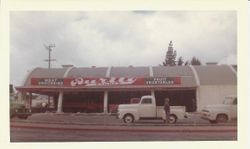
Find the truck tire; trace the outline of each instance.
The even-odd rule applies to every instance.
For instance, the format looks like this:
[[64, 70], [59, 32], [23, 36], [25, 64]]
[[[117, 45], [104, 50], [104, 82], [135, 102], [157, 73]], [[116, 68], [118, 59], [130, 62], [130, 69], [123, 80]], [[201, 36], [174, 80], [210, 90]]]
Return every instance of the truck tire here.
[[10, 119], [14, 118], [16, 116], [14, 115], [10, 115]]
[[172, 124], [176, 123], [177, 119], [177, 116], [173, 114], [172, 113], [169, 117], [169, 123]]
[[27, 119], [29, 117], [27, 116], [18, 116], [18, 118], [23, 119]]
[[217, 114], [216, 121], [218, 123], [226, 123], [228, 120], [228, 116], [225, 114], [219, 114], [218, 116]]
[[210, 120], [208, 121], [212, 124], [216, 124], [218, 122], [215, 120]]
[[124, 123], [133, 123], [134, 121], [134, 119], [133, 115], [130, 114], [126, 114], [123, 118]]

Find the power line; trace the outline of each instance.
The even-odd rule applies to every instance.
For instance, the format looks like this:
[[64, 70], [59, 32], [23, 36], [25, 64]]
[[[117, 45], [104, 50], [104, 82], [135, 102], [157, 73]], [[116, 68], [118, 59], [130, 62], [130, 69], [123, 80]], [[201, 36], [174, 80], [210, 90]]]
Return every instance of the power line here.
[[44, 44], [44, 46], [49, 52], [48, 59], [45, 59], [46, 62], [48, 62], [48, 67], [50, 70], [51, 66], [51, 61], [56, 61], [56, 59], [51, 59], [51, 52], [53, 47], [54, 49], [55, 45], [56, 44], [49, 44], [48, 46]]

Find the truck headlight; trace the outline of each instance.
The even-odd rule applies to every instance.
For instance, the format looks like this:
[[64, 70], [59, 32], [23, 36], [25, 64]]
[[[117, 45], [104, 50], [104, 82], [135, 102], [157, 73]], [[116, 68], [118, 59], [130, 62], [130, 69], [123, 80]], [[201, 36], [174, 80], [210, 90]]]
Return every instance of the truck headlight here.
[[203, 109], [202, 112], [207, 113], [209, 113], [209, 111], [205, 109]]
[[210, 111], [205, 109], [202, 110], [202, 115], [206, 116], [210, 116]]

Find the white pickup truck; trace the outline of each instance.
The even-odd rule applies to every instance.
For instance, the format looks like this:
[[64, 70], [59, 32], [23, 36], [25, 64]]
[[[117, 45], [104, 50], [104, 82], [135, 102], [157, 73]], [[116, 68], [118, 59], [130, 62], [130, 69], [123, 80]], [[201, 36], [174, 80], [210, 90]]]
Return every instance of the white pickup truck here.
[[205, 119], [210, 121], [210, 123], [226, 123], [228, 121], [232, 120], [237, 119], [237, 97], [235, 96], [227, 96], [229, 97], [225, 97], [223, 104], [209, 105], [202, 109], [202, 114], [201, 118]]
[[[139, 102], [140, 103], [130, 104], [122, 104], [118, 106], [118, 118], [123, 120], [126, 123], [132, 123], [135, 121], [142, 119], [160, 119], [165, 120], [165, 113], [163, 107], [164, 106], [156, 106], [156, 101], [154, 96], [146, 95], [148, 96], [142, 96]], [[180, 119], [186, 118], [186, 108], [183, 106], [170, 106], [170, 112], [169, 123], [176, 123], [177, 120]]]

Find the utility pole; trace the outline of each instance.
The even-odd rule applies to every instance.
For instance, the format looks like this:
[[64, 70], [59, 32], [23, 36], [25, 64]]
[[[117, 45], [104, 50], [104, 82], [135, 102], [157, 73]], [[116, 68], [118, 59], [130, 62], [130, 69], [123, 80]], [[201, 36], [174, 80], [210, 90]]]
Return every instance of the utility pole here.
[[[49, 44], [48, 46], [44, 44], [44, 46], [49, 52], [49, 54], [48, 59], [45, 59], [46, 62], [48, 62], [48, 69], [52, 68], [51, 67], [51, 61], [56, 61], [56, 59], [51, 59], [51, 52], [53, 47], [54, 49], [55, 45], [56, 44]], [[47, 108], [51, 107], [50, 106], [50, 95], [48, 95], [48, 102], [46, 108], [46, 110], [49, 110]]]
[[56, 61], [56, 59], [51, 59], [51, 52], [53, 47], [54, 49], [55, 45], [56, 44], [49, 44], [48, 46], [44, 44], [45, 48], [49, 51], [49, 55], [48, 59], [45, 59], [46, 62], [48, 62], [48, 67], [50, 70], [51, 66], [51, 61]]

